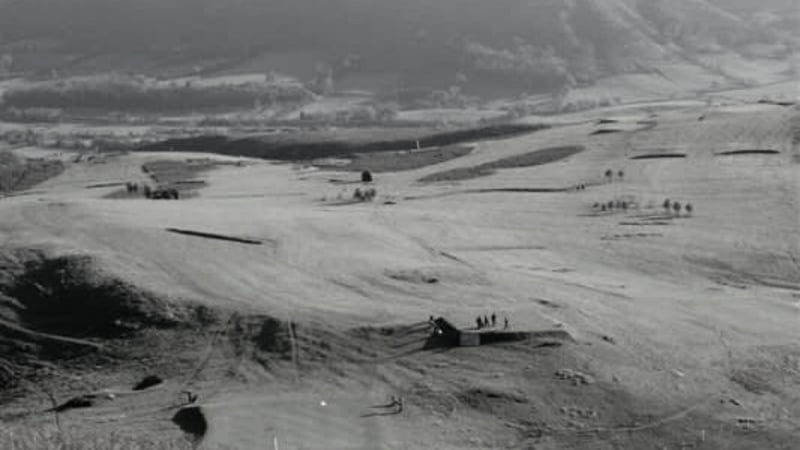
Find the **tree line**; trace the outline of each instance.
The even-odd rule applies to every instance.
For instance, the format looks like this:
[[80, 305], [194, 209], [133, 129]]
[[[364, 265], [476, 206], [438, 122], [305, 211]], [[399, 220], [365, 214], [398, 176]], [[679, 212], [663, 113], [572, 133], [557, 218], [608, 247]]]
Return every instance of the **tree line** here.
[[47, 83], [9, 90], [3, 96], [3, 103], [6, 108], [76, 108], [155, 111], [184, 110], [227, 107], [246, 108], [263, 105], [306, 102], [314, 95], [301, 86], [291, 85], [266, 85], [258, 84], [203, 86], [194, 86], [190, 83], [162, 85], [140, 81], [132, 78], [101, 80], [81, 80]]

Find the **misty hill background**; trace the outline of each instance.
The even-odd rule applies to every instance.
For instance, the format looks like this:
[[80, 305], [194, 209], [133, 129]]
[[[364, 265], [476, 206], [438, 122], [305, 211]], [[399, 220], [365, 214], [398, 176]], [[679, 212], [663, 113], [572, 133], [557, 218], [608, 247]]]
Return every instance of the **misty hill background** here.
[[78, 74], [114, 71], [172, 77], [193, 74], [258, 71], [284, 73], [302, 80], [330, 77], [341, 87], [381, 90], [399, 88], [440, 88], [457, 84], [479, 94], [550, 91], [566, 85], [587, 84], [604, 75], [656, 71], [661, 63], [678, 60], [696, 62], [705, 54], [725, 52], [767, 52], [779, 58], [797, 49], [800, 12], [794, 0], [492, 0], [143, 0], [0, 0], [0, 55], [7, 71], [28, 74]]

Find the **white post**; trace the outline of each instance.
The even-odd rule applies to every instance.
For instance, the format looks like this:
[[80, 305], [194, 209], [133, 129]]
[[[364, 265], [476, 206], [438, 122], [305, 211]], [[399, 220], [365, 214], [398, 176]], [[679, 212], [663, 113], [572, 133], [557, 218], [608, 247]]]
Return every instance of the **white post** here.
[[279, 450], [278, 441], [277, 437], [275, 436], [273, 440], [274, 446], [274, 450]]

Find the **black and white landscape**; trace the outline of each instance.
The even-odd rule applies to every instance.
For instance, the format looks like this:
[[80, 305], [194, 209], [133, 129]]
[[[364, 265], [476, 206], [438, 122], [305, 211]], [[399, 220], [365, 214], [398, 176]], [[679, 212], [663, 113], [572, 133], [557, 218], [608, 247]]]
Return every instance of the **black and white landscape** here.
[[60, 449], [794, 449], [800, 437], [800, 8], [794, 0], [0, 0], [0, 449]]

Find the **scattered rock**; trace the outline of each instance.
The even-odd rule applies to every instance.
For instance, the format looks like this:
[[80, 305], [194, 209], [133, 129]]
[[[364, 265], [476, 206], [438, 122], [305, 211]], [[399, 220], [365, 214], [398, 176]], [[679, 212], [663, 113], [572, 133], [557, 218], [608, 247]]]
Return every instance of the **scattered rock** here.
[[555, 373], [556, 377], [561, 380], [567, 381], [571, 381], [575, 386], [588, 385], [592, 384], [595, 382], [594, 378], [589, 375], [574, 370], [568, 369], [561, 369]]
[[560, 409], [561, 413], [571, 418], [576, 419], [593, 419], [598, 417], [598, 412], [590, 408], [574, 407], [561, 407]]
[[616, 342], [614, 338], [610, 336], [605, 335], [601, 337], [603, 341], [613, 344], [616, 344]]
[[759, 428], [763, 424], [764, 420], [762, 419], [746, 417], [747, 418], [740, 418], [736, 420], [737, 424], [741, 429], [746, 430], [751, 430], [755, 428]]

